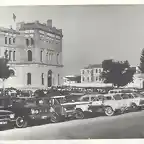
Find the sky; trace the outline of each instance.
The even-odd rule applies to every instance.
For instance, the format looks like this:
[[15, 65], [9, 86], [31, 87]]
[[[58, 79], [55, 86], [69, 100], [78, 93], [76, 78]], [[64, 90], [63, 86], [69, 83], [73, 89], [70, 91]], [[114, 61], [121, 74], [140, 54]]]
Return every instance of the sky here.
[[144, 5], [102, 5], [96, 5], [90, 6], [85, 6], [28, 6], [4, 7], [0, 7], [0, 26], [9, 27], [13, 24], [12, 14], [14, 13], [16, 16], [16, 22], [22, 22], [20, 21], [31, 22], [37, 20], [42, 23], [45, 23], [48, 19], [52, 19], [53, 23], [53, 26], [63, 30], [63, 61], [64, 67], [63, 69], [64, 75], [80, 74], [80, 69], [90, 64], [97, 64], [102, 63], [103, 60], [111, 58], [118, 60], [128, 60], [131, 65], [134, 66], [138, 65], [140, 62], [140, 54], [143, 47], [144, 49]]

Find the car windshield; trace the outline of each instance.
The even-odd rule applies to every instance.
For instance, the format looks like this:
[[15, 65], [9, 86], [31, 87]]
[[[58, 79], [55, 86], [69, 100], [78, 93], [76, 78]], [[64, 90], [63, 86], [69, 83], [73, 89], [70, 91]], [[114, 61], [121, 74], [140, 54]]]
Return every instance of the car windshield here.
[[119, 95], [115, 95], [113, 96], [115, 100], [121, 100], [121, 96]]

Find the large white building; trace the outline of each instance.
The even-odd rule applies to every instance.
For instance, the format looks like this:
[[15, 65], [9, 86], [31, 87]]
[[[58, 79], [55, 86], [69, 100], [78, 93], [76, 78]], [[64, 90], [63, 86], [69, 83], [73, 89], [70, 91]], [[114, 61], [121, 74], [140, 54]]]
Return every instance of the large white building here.
[[0, 55], [3, 56], [6, 49], [8, 51], [10, 68], [13, 72], [14, 75], [6, 80], [5, 83], [5, 87], [13, 87], [21, 89], [29, 89], [33, 90], [41, 88], [42, 89], [53, 86], [61, 85], [63, 81], [63, 77], [62, 70], [63, 66], [62, 59], [62, 39], [63, 37], [62, 30], [52, 26], [52, 20], [48, 20], [46, 24], [42, 24], [38, 21], [32, 22], [33, 23], [28, 23], [20, 22], [22, 23], [17, 23], [16, 28], [16, 30], [4, 28], [0, 28]]
[[93, 64], [95, 65], [90, 65], [82, 69], [81, 70], [81, 83], [90, 83], [91, 82], [102, 83], [103, 81], [100, 76], [100, 75], [103, 70], [103, 69], [101, 64]]

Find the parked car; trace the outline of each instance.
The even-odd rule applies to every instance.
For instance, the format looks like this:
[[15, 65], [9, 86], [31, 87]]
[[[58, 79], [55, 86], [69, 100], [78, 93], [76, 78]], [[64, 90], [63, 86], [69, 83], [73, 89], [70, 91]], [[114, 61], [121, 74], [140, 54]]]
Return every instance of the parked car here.
[[6, 104], [9, 108], [11, 105], [9, 103], [9, 97], [5, 97], [1, 96], [0, 99], [0, 130], [7, 127], [14, 127], [15, 121], [15, 114], [11, 111], [5, 110], [5, 108]]
[[75, 103], [76, 105], [75, 110], [76, 108], [76, 119], [82, 119], [91, 115], [94, 115], [98, 112], [102, 112], [104, 108], [102, 104], [103, 103], [102, 99], [99, 99], [100, 96], [104, 96], [101, 94], [90, 94], [83, 96], [78, 100], [80, 101]]
[[24, 99], [18, 98], [14, 100], [12, 105], [13, 106], [8, 109], [10, 110], [14, 113], [15, 113], [16, 120], [15, 124], [17, 128], [22, 128], [26, 127], [30, 124], [34, 122], [46, 120], [47, 121], [51, 116], [50, 107], [51, 109], [49, 102], [50, 101], [42, 101], [34, 98]]

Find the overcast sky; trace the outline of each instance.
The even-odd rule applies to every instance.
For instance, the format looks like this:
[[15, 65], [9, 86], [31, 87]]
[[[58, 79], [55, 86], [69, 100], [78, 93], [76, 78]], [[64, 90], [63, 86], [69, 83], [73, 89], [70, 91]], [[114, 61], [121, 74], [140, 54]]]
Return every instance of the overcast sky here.
[[105, 59], [111, 58], [119, 60], [128, 60], [132, 66], [139, 65], [139, 61], [141, 50], [144, 46], [144, 5], [122, 6], [100, 6], [47, 6], [13, 7], [0, 7], [0, 26], [9, 27], [13, 22], [12, 18], [12, 14], [15, 13], [17, 22], [24, 21], [29, 22], [33, 21], [38, 20], [43, 23], [47, 21], [47, 19], [53, 19], [53, 25], [63, 30], [63, 55], [64, 71], [64, 75], [78, 74], [80, 73], [80, 69], [89, 64], [99, 64]]

